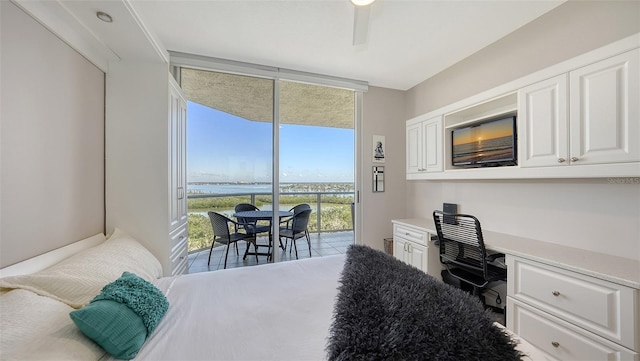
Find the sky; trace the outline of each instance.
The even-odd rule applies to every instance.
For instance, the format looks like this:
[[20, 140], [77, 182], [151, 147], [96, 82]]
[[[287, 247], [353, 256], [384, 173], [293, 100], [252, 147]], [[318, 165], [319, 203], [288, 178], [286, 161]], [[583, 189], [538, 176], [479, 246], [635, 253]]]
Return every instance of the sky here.
[[[188, 182], [271, 182], [272, 160], [272, 123], [251, 121], [189, 101], [187, 105], [187, 160]], [[280, 183], [313, 182], [354, 182], [354, 130], [350, 129], [281, 124], [280, 129]]]
[[503, 137], [513, 135], [514, 125], [512, 116], [505, 119], [483, 123], [479, 126], [474, 126], [460, 129], [455, 131], [454, 145], [457, 145]]

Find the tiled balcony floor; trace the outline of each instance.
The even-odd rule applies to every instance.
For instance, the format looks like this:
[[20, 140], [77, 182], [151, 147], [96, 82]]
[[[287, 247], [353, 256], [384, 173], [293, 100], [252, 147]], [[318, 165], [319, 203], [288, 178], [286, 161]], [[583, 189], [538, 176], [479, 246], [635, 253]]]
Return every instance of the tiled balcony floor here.
[[[319, 234], [315, 233], [310, 233], [311, 245], [311, 257], [317, 257], [345, 253], [348, 246], [354, 243], [352, 230], [345, 232], [327, 232]], [[226, 247], [221, 245], [214, 248], [211, 258], [210, 267], [207, 264], [209, 249], [205, 249], [195, 252], [189, 254], [188, 267], [188, 272], [191, 273], [213, 271], [224, 268], [224, 259]], [[267, 256], [258, 256], [258, 262], [254, 256], [247, 256], [246, 260], [242, 259], [246, 246], [246, 242], [238, 242], [240, 256], [236, 255], [235, 247], [230, 248], [227, 263], [227, 268], [241, 267], [267, 263]], [[297, 240], [298, 255], [300, 259], [305, 258], [309, 258], [309, 250], [305, 237]], [[287, 245], [287, 251], [279, 250], [280, 260], [295, 260], [295, 249], [290, 253]], [[267, 240], [264, 237], [258, 240], [259, 244], [266, 244]], [[261, 247], [258, 252], [266, 252], [266, 248]]]

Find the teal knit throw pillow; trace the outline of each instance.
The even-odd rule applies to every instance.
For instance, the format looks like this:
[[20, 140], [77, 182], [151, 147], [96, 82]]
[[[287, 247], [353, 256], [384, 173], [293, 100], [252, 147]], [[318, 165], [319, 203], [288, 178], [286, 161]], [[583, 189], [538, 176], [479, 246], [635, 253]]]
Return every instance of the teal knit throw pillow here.
[[86, 307], [71, 312], [70, 316], [79, 329], [88, 337], [99, 345], [112, 356], [119, 359], [131, 359], [135, 357], [147, 338], [151, 334], [166, 312], [169, 304], [162, 292], [150, 283], [132, 273], [125, 272], [119, 279], [105, 286], [99, 295], [94, 298]]

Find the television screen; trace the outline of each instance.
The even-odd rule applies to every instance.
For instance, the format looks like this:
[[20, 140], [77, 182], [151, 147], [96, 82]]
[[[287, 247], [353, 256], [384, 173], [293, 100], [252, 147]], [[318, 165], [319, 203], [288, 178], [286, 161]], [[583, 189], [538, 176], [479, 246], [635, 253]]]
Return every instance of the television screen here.
[[468, 127], [456, 129], [452, 131], [452, 164], [456, 166], [488, 166], [517, 165], [516, 146], [515, 116], [508, 116], [481, 122]]

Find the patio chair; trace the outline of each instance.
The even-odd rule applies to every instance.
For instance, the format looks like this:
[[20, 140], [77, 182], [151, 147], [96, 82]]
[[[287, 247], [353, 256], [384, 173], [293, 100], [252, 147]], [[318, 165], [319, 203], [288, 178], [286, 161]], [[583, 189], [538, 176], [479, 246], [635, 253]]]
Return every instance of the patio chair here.
[[232, 244], [235, 244], [237, 256], [239, 255], [237, 242], [244, 240], [247, 242], [247, 250], [252, 242], [254, 244], [254, 248], [257, 252], [256, 241], [256, 237], [254, 233], [239, 232], [239, 230], [245, 226], [245, 224], [237, 222], [217, 212], [209, 211], [208, 215], [210, 219], [214, 234], [208, 260], [208, 265], [209, 267], [213, 247], [216, 242], [226, 245], [226, 249], [224, 267], [226, 270], [229, 250]]
[[[294, 215], [302, 211], [307, 209], [311, 210], [311, 208], [309, 204], [303, 203], [304, 204], [299, 204], [293, 207], [289, 210], [293, 215], [287, 219], [283, 219], [280, 223], [280, 231], [281, 231], [292, 228], [292, 224], [293, 216]], [[305, 231], [307, 238], [310, 238], [308, 228]], [[285, 244], [283, 249], [286, 250], [287, 242], [288, 244], [287, 240], [285, 240]]]
[[[257, 247], [268, 247], [267, 253], [271, 253], [272, 238], [271, 231], [271, 227], [270, 223], [267, 225], [260, 225], [257, 220], [240, 217], [236, 217], [238, 221], [243, 224], [242, 228], [245, 232], [250, 234], [254, 234], [256, 238], [256, 242], [253, 244], [257, 254]], [[260, 209], [253, 204], [245, 203], [241, 203], [236, 205], [234, 210], [235, 212], [252, 211], [259, 211]], [[268, 244], [258, 244], [257, 241], [258, 234], [262, 233], [266, 233], [269, 239]], [[247, 255], [246, 251], [242, 259], [246, 259]]]
[[[282, 227], [279, 234], [281, 243], [283, 238], [292, 240], [292, 244], [290, 247], [290, 254], [293, 247], [295, 249], [296, 259], [298, 259], [298, 254], [296, 240], [305, 237], [307, 241], [309, 249], [309, 255], [311, 258], [311, 250], [310, 239], [307, 228], [308, 227], [309, 217], [311, 213], [311, 209], [306, 209], [294, 214], [291, 220], [291, 228]], [[286, 249], [286, 242], [285, 244], [285, 251]]]

